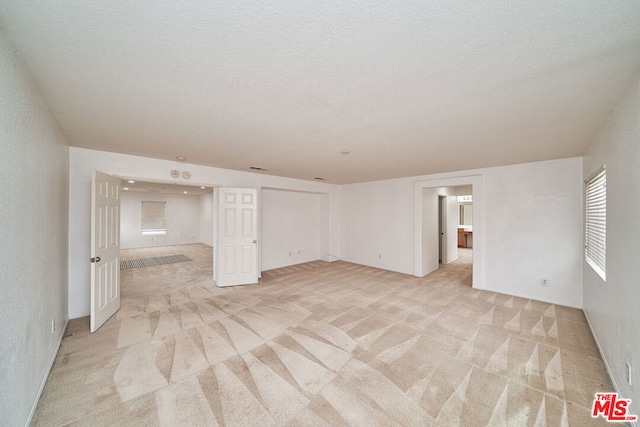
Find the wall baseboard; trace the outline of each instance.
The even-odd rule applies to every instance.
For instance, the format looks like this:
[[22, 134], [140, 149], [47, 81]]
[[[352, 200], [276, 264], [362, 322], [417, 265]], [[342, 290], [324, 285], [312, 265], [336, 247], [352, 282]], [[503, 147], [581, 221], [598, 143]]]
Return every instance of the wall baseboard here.
[[[615, 378], [612, 373], [610, 366], [603, 352], [602, 348], [600, 344], [597, 336], [595, 333], [588, 315], [586, 311], [582, 309], [586, 319], [588, 325], [597, 347], [602, 360], [604, 364], [608, 375], [613, 385], [615, 392], [621, 395], [620, 390], [618, 386]], [[635, 422], [628, 422], [633, 427], [638, 427], [638, 424]]]
[[26, 421], [25, 426], [26, 427], [30, 426], [38, 404], [47, 381], [54, 364], [60, 348], [63, 339], [66, 333], [67, 328], [69, 323], [69, 319], [66, 319], [64, 326], [61, 331], [55, 350], [52, 355], [48, 364], [48, 367], [46, 371], [46, 375], [44, 376], [33, 404], [28, 417]]
[[578, 309], [584, 311], [582, 304], [578, 305], [560, 301], [544, 298], [537, 296], [531, 296], [530, 294], [518, 292], [510, 291], [508, 292], [503, 289], [497, 289], [489, 287], [480, 288], [476, 288], [475, 285], [471, 287], [474, 289], [497, 293], [530, 300], [556, 305]]

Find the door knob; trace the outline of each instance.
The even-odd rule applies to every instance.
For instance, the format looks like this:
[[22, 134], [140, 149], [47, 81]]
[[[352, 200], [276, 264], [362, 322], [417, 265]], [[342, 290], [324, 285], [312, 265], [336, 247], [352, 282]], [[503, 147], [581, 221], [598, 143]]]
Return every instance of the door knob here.
[[253, 240], [254, 245], [256, 242], [257, 244], [257, 240]]

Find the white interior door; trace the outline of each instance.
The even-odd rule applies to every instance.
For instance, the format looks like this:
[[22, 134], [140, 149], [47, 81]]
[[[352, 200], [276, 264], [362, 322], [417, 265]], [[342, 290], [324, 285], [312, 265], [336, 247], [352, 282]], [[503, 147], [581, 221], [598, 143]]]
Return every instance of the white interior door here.
[[421, 264], [422, 268], [420, 278], [438, 269], [438, 243], [439, 239], [438, 210], [438, 198], [437, 189], [431, 188], [422, 189], [422, 224], [421, 228], [422, 236], [422, 259]]
[[120, 241], [120, 180], [116, 178], [94, 170], [92, 182], [91, 225], [91, 301], [90, 324], [91, 333], [95, 331], [111, 317], [120, 307], [120, 267], [119, 263]]
[[218, 287], [237, 285], [254, 284], [258, 282], [257, 244], [257, 190], [241, 188], [217, 188], [217, 222], [216, 226], [217, 243], [214, 258], [214, 277]]
[[448, 247], [447, 242], [448, 238], [447, 219], [447, 196], [439, 196], [439, 260], [442, 265], [447, 264], [449, 256], [448, 255]]

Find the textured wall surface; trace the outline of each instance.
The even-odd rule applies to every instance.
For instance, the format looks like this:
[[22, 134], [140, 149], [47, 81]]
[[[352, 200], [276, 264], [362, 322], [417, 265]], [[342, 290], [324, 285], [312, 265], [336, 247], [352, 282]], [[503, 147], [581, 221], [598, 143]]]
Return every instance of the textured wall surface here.
[[[584, 159], [584, 178], [588, 178], [605, 163], [607, 170], [607, 237], [606, 284], [588, 264], [584, 263], [584, 308], [614, 381], [624, 398], [632, 398], [632, 414], [640, 415], [640, 313], [637, 306], [640, 301], [640, 224], [638, 217], [640, 211], [640, 117], [640, 74], [605, 126], [599, 133]], [[632, 365], [633, 386], [627, 384], [625, 366], [627, 361]]]
[[[25, 68], [16, 56], [15, 50], [0, 30], [0, 169], [4, 172], [0, 183], [1, 196], [0, 209], [0, 346], [0, 426], [25, 425], [56, 353], [67, 317], [67, 284], [68, 146]], [[52, 334], [52, 320], [57, 326]]]

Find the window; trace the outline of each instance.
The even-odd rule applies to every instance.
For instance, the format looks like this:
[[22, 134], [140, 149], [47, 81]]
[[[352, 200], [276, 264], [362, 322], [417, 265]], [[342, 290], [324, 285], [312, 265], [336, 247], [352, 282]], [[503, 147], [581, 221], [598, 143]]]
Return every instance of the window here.
[[154, 201], [141, 201], [141, 229], [143, 235], [166, 235], [165, 206], [166, 202]]
[[585, 242], [585, 261], [606, 281], [606, 170], [604, 166], [586, 183]]

